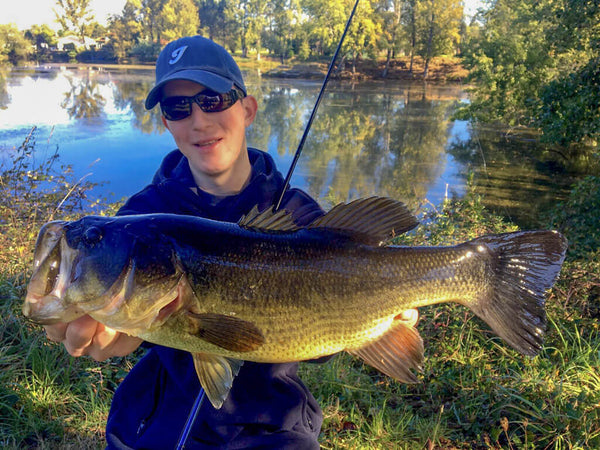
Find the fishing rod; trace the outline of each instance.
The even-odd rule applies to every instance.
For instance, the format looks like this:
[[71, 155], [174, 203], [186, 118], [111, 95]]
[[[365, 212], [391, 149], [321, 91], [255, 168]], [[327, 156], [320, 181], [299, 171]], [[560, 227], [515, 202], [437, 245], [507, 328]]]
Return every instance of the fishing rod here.
[[335, 52], [330, 63], [329, 67], [318, 96], [303, 134], [285, 179], [284, 184], [280, 193], [277, 201], [274, 205], [274, 211], [278, 211], [281, 205], [285, 192], [289, 186], [292, 174], [297, 164], [309, 131], [324, 93], [326, 87], [333, 69], [334, 64], [341, 49], [344, 40], [351, 23], [359, 2], [359, 0], [356, 0], [347, 21], [346, 25]]
[[[310, 128], [315, 117], [319, 105], [321, 101], [327, 84], [331, 75], [336, 60], [341, 49], [342, 45], [351, 23], [360, 0], [356, 0], [349, 16], [343, 32], [335, 52], [333, 56], [323, 83], [298, 147], [295, 153], [294, 158], [286, 176], [282, 189], [277, 201], [274, 206], [274, 211], [279, 210], [282, 201], [301, 153]], [[205, 390], [201, 387], [200, 391], [190, 411], [175, 450], [183, 450], [199, 411], [205, 397]]]

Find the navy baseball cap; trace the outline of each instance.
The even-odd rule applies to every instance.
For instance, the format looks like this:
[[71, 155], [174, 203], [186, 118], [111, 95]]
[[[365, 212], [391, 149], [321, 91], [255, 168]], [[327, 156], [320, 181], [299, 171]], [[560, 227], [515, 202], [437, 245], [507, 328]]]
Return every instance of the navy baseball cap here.
[[237, 64], [227, 50], [209, 39], [199, 36], [180, 38], [166, 45], [159, 55], [156, 65], [156, 83], [146, 98], [145, 105], [146, 109], [150, 110], [160, 101], [162, 88], [169, 80], [189, 80], [200, 84], [218, 93], [225, 93], [231, 90], [234, 85], [247, 94], [246, 89], [241, 72]]

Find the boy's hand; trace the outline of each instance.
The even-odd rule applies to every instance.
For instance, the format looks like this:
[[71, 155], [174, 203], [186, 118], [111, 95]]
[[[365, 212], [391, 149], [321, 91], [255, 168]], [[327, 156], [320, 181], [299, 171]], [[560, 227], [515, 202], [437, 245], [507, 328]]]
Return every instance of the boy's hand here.
[[142, 342], [142, 339], [119, 332], [100, 323], [89, 316], [85, 315], [69, 323], [61, 323], [50, 325], [46, 325], [45, 328], [48, 339], [57, 342], [62, 342], [69, 354], [76, 357], [86, 355], [90, 356], [98, 361], [102, 361], [114, 356], [124, 356], [136, 350]]

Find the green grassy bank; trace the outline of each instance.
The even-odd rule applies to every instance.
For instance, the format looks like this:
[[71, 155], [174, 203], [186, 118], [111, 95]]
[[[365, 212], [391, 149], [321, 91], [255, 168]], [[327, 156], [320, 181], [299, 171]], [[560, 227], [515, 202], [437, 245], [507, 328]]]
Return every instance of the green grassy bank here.
[[[581, 449], [600, 448], [600, 231], [596, 214], [600, 206], [600, 178], [588, 178], [574, 189], [570, 198], [547, 218], [548, 226], [564, 231], [572, 244], [560, 280], [547, 298], [549, 322], [544, 349], [535, 359], [521, 356], [504, 344], [465, 308], [447, 305], [422, 308], [418, 328], [425, 342], [426, 358], [419, 385], [401, 385], [347, 355], [339, 355], [324, 365], [302, 364], [302, 376], [322, 406], [325, 419], [321, 438], [322, 448], [333, 449], [424, 449]], [[88, 358], [71, 358], [61, 346], [48, 342], [41, 328], [23, 320], [20, 309], [28, 279], [36, 233], [46, 220], [78, 217], [91, 208], [96, 213], [112, 214], [117, 207], [87, 196], [92, 185], [73, 178], [70, 168], [61, 166], [58, 156], [35, 163], [35, 132], [0, 168], [0, 417], [0, 448], [80, 449], [103, 448], [103, 429], [113, 391], [139, 355], [97, 363]], [[403, 245], [449, 245], [486, 233], [510, 231], [517, 227], [483, 209], [480, 199], [471, 191], [463, 200], [451, 201], [422, 213], [423, 224], [415, 233], [400, 239]]]

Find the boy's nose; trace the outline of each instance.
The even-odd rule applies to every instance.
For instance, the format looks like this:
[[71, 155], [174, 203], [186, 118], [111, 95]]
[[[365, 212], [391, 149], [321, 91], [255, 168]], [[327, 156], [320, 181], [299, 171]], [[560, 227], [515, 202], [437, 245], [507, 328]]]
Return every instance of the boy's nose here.
[[208, 115], [209, 117], [210, 113], [205, 112], [194, 102], [192, 105], [192, 110], [191, 117], [194, 124], [194, 126], [201, 125], [203, 125], [207, 123]]

